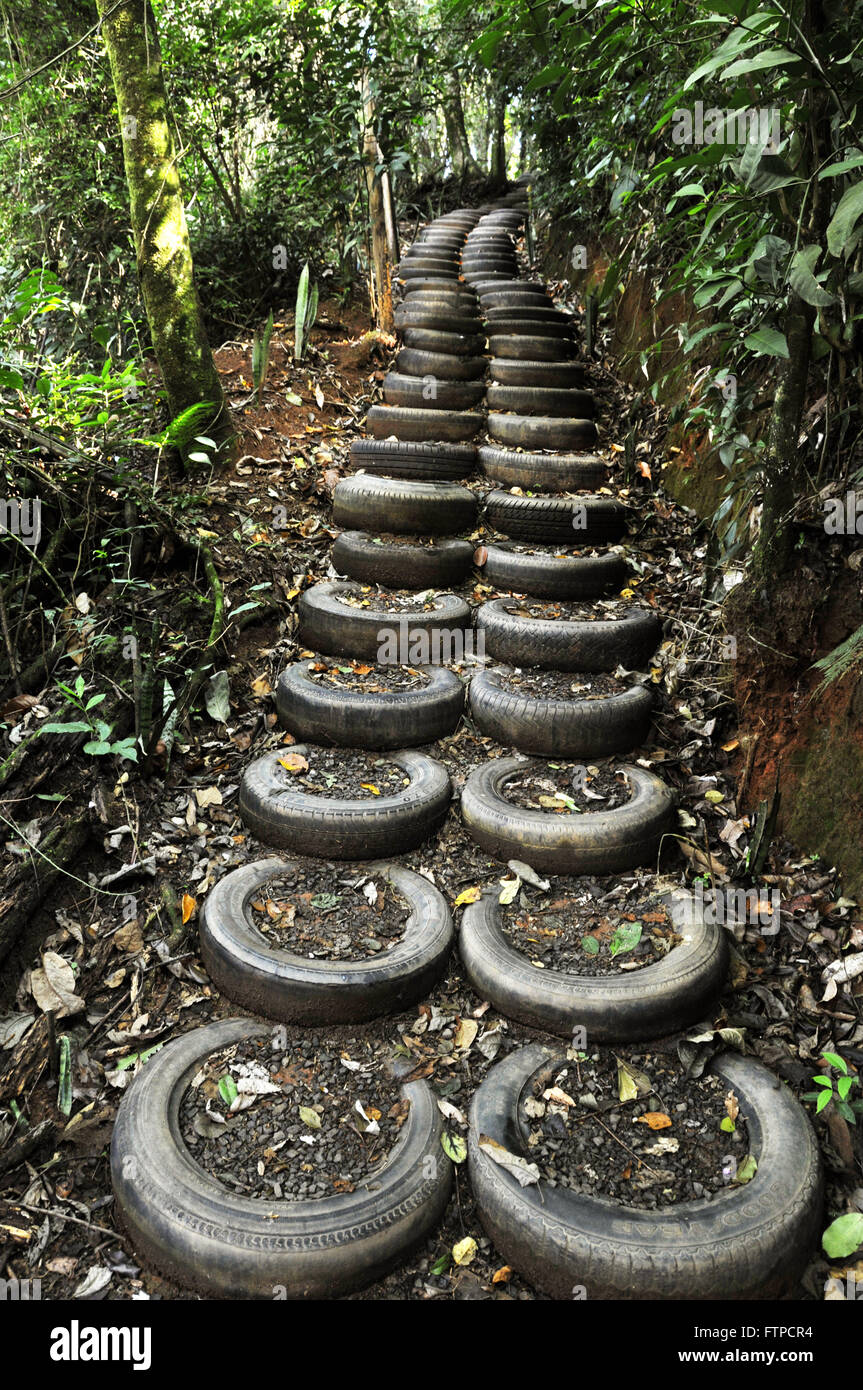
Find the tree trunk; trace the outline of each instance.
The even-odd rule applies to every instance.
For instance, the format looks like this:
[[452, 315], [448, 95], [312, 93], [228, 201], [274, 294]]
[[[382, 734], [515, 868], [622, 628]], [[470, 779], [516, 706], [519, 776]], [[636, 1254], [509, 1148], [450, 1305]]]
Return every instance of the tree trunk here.
[[465, 119], [458, 73], [454, 70], [449, 73], [447, 84], [447, 97], [443, 108], [450, 156], [455, 177], [462, 178], [467, 172], [473, 176], [481, 176], [481, 171], [471, 151], [466, 129]]
[[375, 111], [369, 83], [365, 78], [363, 85], [364, 128], [363, 135], [363, 159], [368, 197], [371, 250], [371, 301], [376, 327], [387, 333], [394, 332], [394, 317], [392, 297], [392, 270], [389, 253], [389, 243], [383, 181], [376, 169], [381, 159], [375, 128]]
[[115, 88], [141, 293], [172, 419], [196, 405], [207, 404], [212, 410], [195, 419], [194, 434], [207, 434], [216, 441], [222, 461], [231, 455], [234, 431], [208, 340], [194, 278], [193, 264], [162, 69], [157, 29], [149, 0], [98, 0], [103, 32]]
[[506, 112], [506, 100], [502, 94], [495, 94], [494, 103], [494, 120], [492, 144], [490, 163], [490, 177], [499, 182], [504, 182], [506, 177], [505, 122]]

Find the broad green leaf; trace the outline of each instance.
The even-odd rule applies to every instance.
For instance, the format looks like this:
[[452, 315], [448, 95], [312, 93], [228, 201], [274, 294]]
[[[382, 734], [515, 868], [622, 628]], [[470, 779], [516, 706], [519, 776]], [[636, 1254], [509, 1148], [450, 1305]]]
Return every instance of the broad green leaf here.
[[743, 345], [754, 352], [766, 355], [785, 358], [789, 357], [787, 342], [784, 334], [772, 328], [762, 327], [746, 337]]
[[735, 1178], [735, 1182], [742, 1185], [752, 1180], [756, 1173], [758, 1168], [757, 1162], [754, 1156], [750, 1154], [745, 1157], [739, 1164]]
[[225, 1073], [218, 1081], [218, 1090], [221, 1098], [226, 1105], [230, 1107], [238, 1096], [238, 1089], [234, 1079], [229, 1073]]
[[582, 949], [590, 956], [596, 956], [599, 952], [600, 947], [598, 939], [591, 935], [586, 935], [581, 940]]
[[72, 1099], [71, 1044], [68, 1036], [64, 1035], [59, 1039], [59, 1081], [57, 1105], [62, 1114], [67, 1116], [71, 1113]]
[[784, 48], [775, 48], [762, 51], [753, 57], [742, 58], [734, 62], [719, 75], [724, 80], [751, 72], [763, 70], [767, 68], [781, 68], [802, 61], [795, 54]]
[[789, 281], [795, 292], [807, 303], [816, 307], [823, 307], [837, 302], [837, 297], [823, 288], [814, 276], [814, 268], [821, 254], [821, 248], [815, 243], [800, 249], [793, 258], [789, 270]]
[[819, 172], [818, 178], [821, 179], [838, 176], [863, 165], [863, 153], [855, 153], [840, 161], [829, 164]]
[[321, 1129], [321, 1118], [317, 1111], [309, 1107], [299, 1106], [299, 1112], [300, 1116], [303, 1121], [309, 1128], [316, 1129]]
[[863, 179], [845, 192], [827, 229], [827, 242], [830, 253], [838, 258], [846, 253], [846, 248], [851, 249], [852, 233], [858, 220], [863, 214]]
[[829, 1257], [841, 1259], [853, 1254], [863, 1242], [863, 1213], [853, 1212], [837, 1218], [828, 1226], [822, 1237], [822, 1246]]
[[451, 1135], [445, 1131], [441, 1136], [441, 1145], [448, 1158], [456, 1165], [463, 1163], [467, 1157], [467, 1145], [464, 1139], [458, 1135]]
[[632, 951], [640, 942], [642, 935], [642, 924], [638, 922], [621, 924], [613, 934], [609, 944], [610, 955], [614, 957], [618, 955]]

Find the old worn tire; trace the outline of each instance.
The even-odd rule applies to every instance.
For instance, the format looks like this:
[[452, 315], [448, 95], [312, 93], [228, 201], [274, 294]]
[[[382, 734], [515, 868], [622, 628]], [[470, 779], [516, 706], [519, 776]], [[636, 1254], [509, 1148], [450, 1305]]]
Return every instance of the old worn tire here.
[[504, 281], [494, 280], [485, 285], [481, 283], [475, 287], [481, 302], [494, 302], [494, 296], [511, 292], [535, 295], [543, 300], [551, 298], [547, 285], [543, 282], [533, 282], [516, 278]]
[[408, 479], [393, 479], [361, 474], [338, 481], [333, 494], [333, 518], [336, 524], [347, 529], [393, 534], [451, 535], [473, 528], [477, 511], [477, 497], [467, 488], [444, 482], [421, 482]]
[[637, 971], [594, 977], [549, 968], [538, 971], [523, 954], [512, 946], [502, 930], [498, 891], [485, 890], [481, 900], [465, 908], [459, 932], [459, 957], [476, 991], [502, 1014], [526, 1026], [571, 1038], [576, 1025], [585, 1028], [590, 1044], [639, 1042], [673, 1033], [707, 1016], [723, 987], [728, 968], [729, 952], [723, 927], [705, 920], [692, 895], [678, 889], [666, 895], [668, 913], [681, 942], [659, 961]]
[[473, 445], [437, 443], [423, 443], [373, 439], [355, 439], [351, 444], [350, 467], [386, 476], [445, 481], [456, 481], [472, 474], [476, 466], [476, 450]]
[[[360, 609], [338, 602], [337, 595], [346, 592], [361, 594], [360, 586], [353, 581], [341, 582], [326, 581], [305, 589], [298, 603], [299, 620], [298, 637], [308, 649], [328, 654], [343, 654], [377, 662], [381, 643], [380, 631], [406, 630], [406, 640], [409, 644], [420, 634], [467, 631], [471, 625], [471, 612], [466, 602], [452, 594], [438, 595], [435, 610], [399, 615], [383, 610]], [[399, 617], [404, 617], [405, 623], [400, 623]]]
[[413, 376], [391, 371], [385, 377], [383, 384], [383, 399], [389, 404], [429, 409], [445, 409], [456, 410], [471, 409], [483, 400], [485, 393], [485, 383], [481, 380], [454, 380], [437, 376], [431, 373], [421, 376]]
[[529, 320], [548, 323], [572, 324], [572, 317], [563, 311], [534, 297], [528, 304], [521, 303], [513, 305], [507, 304], [492, 307], [482, 303], [482, 316], [489, 327], [489, 331], [494, 331], [495, 324], [506, 320], [516, 321]]
[[655, 649], [661, 636], [661, 622], [655, 614], [639, 608], [623, 619], [588, 621], [549, 620], [522, 617], [505, 611], [505, 600], [493, 600], [482, 605], [477, 611], [475, 620], [478, 631], [482, 631], [489, 655], [505, 664], [522, 667], [537, 666], [546, 669], [593, 672], [613, 671], [620, 665], [626, 670], [641, 669]]
[[[369, 859], [406, 852], [427, 840], [437, 830], [446, 815], [451, 795], [450, 779], [442, 764], [427, 756], [408, 749], [391, 750], [387, 757], [405, 770], [411, 782], [398, 793], [366, 799], [323, 797], [297, 790], [290, 774], [279, 765], [285, 750], [278, 748], [247, 765], [240, 783], [239, 808], [244, 824], [262, 843], [311, 857], [348, 860]], [[305, 745], [299, 744], [291, 752], [304, 753]]]
[[576, 354], [576, 345], [570, 337], [548, 337], [525, 333], [501, 333], [496, 331], [488, 335], [489, 349], [493, 358], [505, 358], [510, 360], [559, 362], [565, 359], [574, 358]]
[[641, 745], [649, 730], [654, 702], [653, 691], [642, 685], [633, 685], [621, 692], [600, 698], [588, 699], [574, 695], [567, 699], [521, 694], [504, 686], [500, 672], [491, 669], [478, 672], [472, 677], [470, 688], [470, 711], [477, 728], [503, 746], [516, 748], [520, 753], [553, 757], [598, 757], [627, 752]]
[[357, 530], [346, 530], [341, 533], [333, 545], [331, 556], [333, 566], [338, 573], [366, 584], [379, 584], [389, 588], [401, 588], [421, 590], [458, 585], [468, 579], [473, 559], [474, 547], [469, 541], [445, 538], [430, 545], [397, 545]]
[[445, 280], [427, 271], [426, 277], [412, 277], [408, 280], [400, 283], [399, 287], [404, 297], [402, 302], [406, 305], [414, 302], [416, 295], [431, 294], [451, 301], [453, 307], [466, 297], [465, 292], [471, 289], [461, 281]]
[[461, 816], [470, 836], [488, 852], [504, 862], [518, 858], [537, 870], [556, 875], [575, 874], [609, 874], [656, 862], [663, 837], [676, 825], [674, 792], [655, 775], [637, 766], [624, 767], [634, 792], [629, 803], [610, 811], [565, 816], [519, 808], [507, 802], [500, 791], [507, 777], [529, 765], [530, 759], [508, 756], [477, 767], [469, 774], [461, 794]]
[[184, 1033], [153, 1056], [122, 1097], [111, 1141], [111, 1170], [117, 1213], [137, 1252], [168, 1278], [213, 1298], [271, 1300], [283, 1291], [290, 1298], [330, 1298], [360, 1288], [384, 1274], [435, 1227], [448, 1201], [452, 1168], [441, 1148], [441, 1120], [434, 1094], [425, 1082], [412, 1082], [403, 1089], [412, 1106], [392, 1155], [357, 1190], [314, 1202], [272, 1203], [236, 1194], [207, 1175], [193, 1159], [179, 1135], [179, 1108], [190, 1083], [207, 1054], [231, 1043], [271, 1032], [266, 1024], [232, 1018]]
[[[562, 542], [567, 545], [592, 546], [600, 542], [615, 542], [626, 532], [627, 507], [613, 498], [598, 496], [543, 496], [525, 497], [501, 490], [493, 490], [484, 497], [485, 524], [513, 539], [546, 543]], [[576, 529], [573, 524], [576, 519], [584, 523]]]
[[658, 1210], [635, 1209], [606, 1198], [540, 1183], [524, 1187], [479, 1147], [482, 1134], [509, 1150], [529, 1157], [526, 1132], [519, 1111], [534, 1079], [566, 1064], [562, 1051], [533, 1043], [495, 1066], [474, 1095], [470, 1113], [469, 1157], [471, 1185], [482, 1224], [502, 1257], [540, 1290], [555, 1299], [571, 1300], [576, 1285], [592, 1300], [743, 1300], [776, 1298], [793, 1293], [820, 1234], [824, 1183], [817, 1143], [806, 1114], [789, 1089], [759, 1061], [726, 1051], [708, 1065], [734, 1093], [749, 1128], [751, 1150], [759, 1166], [752, 1181], [709, 1198], [678, 1203]]
[[489, 412], [487, 426], [489, 436], [508, 446], [522, 446], [528, 449], [582, 450], [595, 444], [598, 434], [596, 423], [591, 418], [560, 418], [552, 416], [532, 416]]
[[419, 278], [427, 278], [431, 276], [442, 279], [457, 281], [459, 274], [457, 263], [437, 258], [429, 258], [398, 266], [396, 278], [403, 281]]
[[[573, 333], [570, 323], [562, 321], [537, 317], [525, 319], [510, 316], [505, 319], [497, 319], [485, 322], [485, 330], [489, 337], [496, 337], [512, 335], [518, 337], [545, 338], [559, 344], [573, 341]], [[559, 352], [558, 357], [565, 357], [565, 352]]]
[[572, 361], [550, 362], [533, 362], [495, 358], [488, 364], [490, 378], [494, 383], [505, 386], [550, 388], [565, 389], [584, 386], [585, 374], [583, 366]]
[[428, 992], [444, 972], [452, 944], [453, 926], [446, 898], [423, 876], [390, 861], [368, 864], [368, 872], [385, 877], [409, 901], [411, 909], [402, 940], [385, 953], [361, 961], [311, 960], [274, 945], [257, 929], [250, 905], [253, 899], [266, 893], [266, 882], [283, 874], [291, 861], [273, 857], [240, 867], [223, 877], [207, 896], [200, 922], [201, 956], [212, 981], [227, 998], [261, 1017], [281, 1022], [320, 1025], [362, 1022], [409, 1007]]
[[484, 311], [510, 305], [528, 306], [532, 305], [554, 307], [554, 301], [544, 286], [518, 282], [517, 286], [487, 290], [479, 292], [479, 298]]
[[467, 382], [480, 381], [484, 378], [488, 364], [486, 357], [463, 357], [437, 352], [423, 352], [416, 349], [403, 348], [398, 355], [394, 364], [397, 371], [409, 377], [420, 378], [431, 376], [441, 379]]
[[401, 337], [406, 347], [436, 353], [445, 353], [462, 357], [473, 357], [484, 352], [486, 341], [483, 333], [459, 334], [430, 329], [414, 327], [408, 327], [403, 330]]
[[597, 455], [586, 453], [535, 453], [506, 450], [492, 446], [481, 446], [478, 450], [478, 460], [482, 470], [486, 476], [509, 487], [517, 486], [526, 489], [553, 493], [576, 491], [604, 486], [608, 478], [608, 464]]
[[280, 724], [302, 740], [315, 744], [386, 750], [434, 743], [456, 728], [464, 707], [464, 686], [456, 674], [443, 666], [422, 668], [429, 679], [427, 685], [419, 689], [373, 693], [356, 690], [334, 690], [313, 680], [308, 674], [310, 663], [306, 661], [289, 665], [279, 678], [275, 698]]
[[466, 442], [472, 440], [484, 425], [483, 415], [477, 412], [432, 410], [403, 407], [374, 405], [366, 416], [366, 428], [375, 438], [384, 439], [394, 436], [398, 439], [422, 442], [440, 441], [453, 442]]
[[486, 400], [489, 411], [514, 412], [521, 415], [591, 419], [596, 415], [596, 403], [594, 395], [588, 391], [570, 388], [512, 385], [493, 383], [487, 387]]
[[486, 546], [486, 558], [481, 570], [485, 580], [495, 588], [538, 598], [565, 600], [599, 597], [623, 586], [629, 574], [629, 568], [623, 556], [613, 551], [591, 555], [560, 555], [551, 550], [543, 554], [517, 554], [515, 542], [497, 542]]
[[482, 325], [478, 315], [468, 312], [463, 312], [459, 303], [451, 310], [445, 307], [439, 307], [418, 305], [415, 309], [407, 302], [394, 312], [396, 329], [419, 327], [437, 331], [451, 332], [468, 335], [480, 333]]

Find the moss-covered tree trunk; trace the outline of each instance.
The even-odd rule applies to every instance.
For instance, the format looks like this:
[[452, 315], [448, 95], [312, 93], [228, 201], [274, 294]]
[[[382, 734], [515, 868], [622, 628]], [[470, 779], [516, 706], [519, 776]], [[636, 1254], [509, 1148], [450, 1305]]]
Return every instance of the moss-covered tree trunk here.
[[[392, 333], [394, 329], [394, 315], [392, 295], [392, 268], [387, 223], [387, 215], [383, 184], [380, 171], [381, 155], [376, 132], [376, 112], [368, 75], [363, 78], [363, 111], [364, 121], [362, 155], [368, 198], [371, 263], [371, 300], [376, 326], [384, 332]], [[393, 236], [395, 233], [395, 224], [393, 219]]]
[[97, 0], [117, 101], [139, 279], [145, 311], [172, 418], [204, 402], [212, 407], [195, 419], [193, 433], [212, 437], [219, 446], [222, 460], [231, 453], [234, 431], [205, 330], [194, 278], [192, 257], [173, 140], [156, 25], [149, 0]]
[[502, 93], [496, 93], [494, 98], [492, 143], [489, 172], [492, 179], [503, 183], [506, 177], [506, 156], [505, 139], [506, 99]]

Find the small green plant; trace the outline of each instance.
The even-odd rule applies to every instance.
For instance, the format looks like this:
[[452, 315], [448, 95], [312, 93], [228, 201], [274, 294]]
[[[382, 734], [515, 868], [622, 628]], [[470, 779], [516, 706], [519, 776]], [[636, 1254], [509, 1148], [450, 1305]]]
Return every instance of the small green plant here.
[[835, 1053], [826, 1052], [821, 1055], [821, 1060], [838, 1073], [837, 1077], [820, 1074], [813, 1076], [813, 1082], [821, 1089], [804, 1094], [803, 1099], [816, 1102], [816, 1114], [821, 1113], [832, 1103], [840, 1115], [849, 1123], [856, 1124], [856, 1116], [863, 1113], [863, 1096], [849, 1101], [849, 1096], [855, 1086], [860, 1089], [859, 1077], [849, 1072], [847, 1063]]
[[86, 684], [84, 677], [79, 675], [73, 687], [57, 681], [57, 688], [66, 698], [67, 702], [80, 712], [84, 718], [65, 722], [48, 722], [40, 726], [40, 733], [70, 734], [75, 733], [88, 733], [92, 736], [83, 746], [83, 751], [94, 756], [115, 754], [126, 760], [136, 762], [138, 757], [135, 736], [111, 742], [112, 725], [93, 716], [91, 712], [107, 698], [105, 693], [96, 694], [84, 700]]
[[303, 268], [298, 285], [295, 315], [295, 359], [298, 363], [303, 360], [308, 342], [308, 337], [316, 318], [318, 303], [318, 285], [310, 285], [310, 275], [308, 261]]
[[252, 348], [252, 374], [253, 382], [257, 395], [257, 402], [260, 407], [270, 363], [270, 351], [273, 326], [273, 314], [271, 309], [263, 330], [255, 333]]

